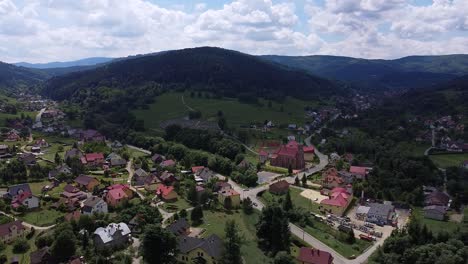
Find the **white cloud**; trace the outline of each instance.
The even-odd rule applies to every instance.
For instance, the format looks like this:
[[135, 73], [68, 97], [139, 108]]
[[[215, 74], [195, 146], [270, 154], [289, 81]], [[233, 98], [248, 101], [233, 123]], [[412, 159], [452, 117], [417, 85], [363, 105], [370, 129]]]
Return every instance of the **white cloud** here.
[[[416, 6], [409, 0], [326, 0], [324, 5], [313, 4], [301, 5], [289, 0], [235, 0], [215, 10], [205, 3], [196, 4], [192, 13], [173, 6], [165, 8], [147, 0], [30, 0], [26, 1], [0, 0], [0, 59], [11, 62], [23, 60], [32, 62], [75, 59], [92, 56], [121, 56], [165, 50], [208, 45], [234, 49], [254, 54], [285, 54], [294, 55], [317, 54], [330, 54], [378, 58], [391, 58], [414, 54], [468, 53], [468, 0], [435, 0], [430, 6]], [[303, 9], [307, 15], [305, 19], [297, 14]], [[328, 34], [337, 35], [338, 39], [328, 40]]]

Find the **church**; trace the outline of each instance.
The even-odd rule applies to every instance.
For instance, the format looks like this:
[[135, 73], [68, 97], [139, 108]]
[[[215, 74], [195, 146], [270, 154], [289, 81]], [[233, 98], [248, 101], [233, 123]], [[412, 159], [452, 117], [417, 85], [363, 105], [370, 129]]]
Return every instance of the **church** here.
[[289, 141], [286, 145], [282, 145], [276, 152], [271, 155], [270, 160], [270, 164], [273, 166], [288, 168], [290, 166], [295, 170], [299, 169], [303, 169], [305, 166], [304, 154], [303, 145], [298, 143], [295, 141]]

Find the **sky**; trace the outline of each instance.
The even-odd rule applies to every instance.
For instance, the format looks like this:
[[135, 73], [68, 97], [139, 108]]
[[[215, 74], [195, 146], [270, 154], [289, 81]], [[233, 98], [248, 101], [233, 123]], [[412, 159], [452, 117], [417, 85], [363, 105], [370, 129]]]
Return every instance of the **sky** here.
[[305, 55], [336, 55], [357, 57], [390, 59], [413, 55], [434, 55], [468, 53], [468, 0], [254, 0], [195, 0], [191, 1], [177, 0], [0, 0], [0, 61], [11, 62], [34, 62], [67, 61], [90, 57], [119, 57], [160, 51], [203, 46], [216, 46], [252, 54]]

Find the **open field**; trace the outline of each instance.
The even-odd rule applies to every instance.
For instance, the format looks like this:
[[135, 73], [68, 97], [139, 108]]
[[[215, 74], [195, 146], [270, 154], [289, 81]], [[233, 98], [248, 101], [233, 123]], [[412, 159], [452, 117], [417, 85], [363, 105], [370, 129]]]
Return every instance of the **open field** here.
[[204, 223], [200, 227], [207, 229], [203, 234], [204, 238], [214, 233], [224, 239], [224, 231], [226, 220], [234, 220], [238, 226], [240, 232], [244, 240], [244, 244], [242, 244], [242, 255], [246, 264], [267, 263], [272, 259], [264, 255], [264, 254], [257, 246], [256, 230], [255, 225], [257, 222], [259, 217], [259, 213], [255, 211], [252, 215], [247, 215], [240, 211], [241, 212], [234, 211], [230, 213], [211, 211], [204, 211]]
[[431, 155], [429, 156], [430, 158], [438, 167], [445, 168], [452, 166], [460, 166], [463, 161], [468, 160], [468, 153], [463, 153], [453, 154], [449, 153], [451, 154], [443, 154]]
[[43, 208], [39, 210], [33, 211], [25, 213], [24, 215], [20, 217], [22, 220], [28, 223], [39, 226], [47, 226], [52, 225], [56, 223], [56, 219], [64, 215], [64, 213], [54, 210]]
[[416, 218], [420, 219], [421, 223], [426, 225], [432, 232], [437, 233], [443, 231], [445, 231], [451, 233], [455, 232], [455, 230], [461, 225], [455, 222], [441, 221], [430, 219], [424, 218], [424, 214], [422, 208], [414, 208], [413, 213]]
[[305, 190], [300, 193], [301, 196], [307, 199], [308, 199], [312, 202], [318, 203], [324, 199], [327, 199], [328, 197], [324, 195], [323, 195], [318, 191], [308, 189], [310, 190]]
[[174, 212], [179, 211], [183, 209], [187, 209], [193, 207], [193, 206], [188, 203], [184, 198], [179, 196], [179, 198], [174, 202], [165, 202], [162, 207], [163, 207], [163, 209], [169, 212]]
[[22, 113], [26, 116], [29, 116], [34, 119], [37, 113], [37, 112], [22, 111], [15, 114], [0, 113], [0, 127], [4, 127], [6, 119], [10, 119], [18, 117], [20, 117]]
[[[261, 100], [263, 106], [241, 103], [235, 99], [213, 99], [194, 97], [190, 97], [190, 93], [175, 93], [166, 93], [156, 98], [156, 102], [149, 106], [149, 109], [141, 110], [135, 110], [134, 114], [144, 120], [145, 127], [149, 129], [159, 129], [159, 124], [163, 121], [186, 116], [188, 112], [187, 108], [182, 102], [182, 95], [184, 95], [185, 104], [202, 113], [202, 119], [209, 120], [216, 120], [218, 111], [222, 111], [229, 125], [239, 126], [242, 125], [247, 125], [251, 123], [262, 123], [266, 120], [272, 120], [275, 124], [304, 123], [305, 118], [304, 113], [304, 106], [316, 107], [318, 102], [307, 102], [292, 98], [288, 98], [281, 104], [273, 102], [270, 108], [267, 101]], [[280, 110], [282, 105], [283, 111]]]

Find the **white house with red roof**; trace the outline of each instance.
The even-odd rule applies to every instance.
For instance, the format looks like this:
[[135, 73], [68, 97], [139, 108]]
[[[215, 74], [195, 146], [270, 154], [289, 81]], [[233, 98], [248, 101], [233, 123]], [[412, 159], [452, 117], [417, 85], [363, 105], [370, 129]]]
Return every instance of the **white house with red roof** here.
[[354, 176], [359, 179], [365, 179], [365, 178], [372, 169], [373, 168], [368, 167], [358, 166], [351, 166], [349, 170], [350, 173]]
[[325, 199], [320, 202], [320, 204], [326, 211], [336, 215], [342, 215], [348, 207], [351, 202], [353, 198], [353, 196], [347, 189], [339, 187], [332, 189], [328, 194], [329, 198]]

